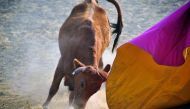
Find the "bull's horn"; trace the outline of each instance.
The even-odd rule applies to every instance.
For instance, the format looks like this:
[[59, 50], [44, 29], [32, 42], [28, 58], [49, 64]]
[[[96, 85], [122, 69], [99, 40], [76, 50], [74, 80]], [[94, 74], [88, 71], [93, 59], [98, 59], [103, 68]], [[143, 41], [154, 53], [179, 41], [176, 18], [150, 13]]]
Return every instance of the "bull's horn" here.
[[86, 69], [86, 67], [80, 67], [76, 69], [75, 69], [72, 74], [75, 75], [81, 72], [84, 72]]

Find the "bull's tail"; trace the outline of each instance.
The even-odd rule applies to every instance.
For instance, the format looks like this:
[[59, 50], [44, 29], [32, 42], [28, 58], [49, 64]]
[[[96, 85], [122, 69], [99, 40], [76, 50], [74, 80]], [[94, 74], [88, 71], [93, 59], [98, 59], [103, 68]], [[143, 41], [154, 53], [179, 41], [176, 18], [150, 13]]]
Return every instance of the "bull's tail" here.
[[113, 52], [118, 43], [119, 37], [120, 36], [122, 31], [123, 25], [122, 15], [120, 7], [117, 1], [113, 0], [106, 0], [111, 3], [116, 7], [118, 15], [117, 24], [111, 24], [109, 25], [115, 29], [113, 30], [112, 34], [115, 34], [116, 38], [115, 36], [114, 43], [112, 48], [112, 52]]

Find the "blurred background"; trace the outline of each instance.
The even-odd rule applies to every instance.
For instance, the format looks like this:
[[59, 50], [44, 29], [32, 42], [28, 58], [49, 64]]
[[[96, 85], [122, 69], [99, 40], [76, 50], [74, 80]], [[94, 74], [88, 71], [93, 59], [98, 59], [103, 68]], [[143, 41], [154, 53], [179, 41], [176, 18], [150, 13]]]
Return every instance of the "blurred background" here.
[[[65, 20], [69, 15], [74, 6], [83, 0], [0, 0], [0, 109], [40, 109], [41, 105], [46, 99], [52, 80], [55, 69], [60, 55], [57, 42], [59, 29]], [[118, 0], [122, 8], [124, 23], [124, 28], [118, 45], [120, 45], [128, 41], [137, 36], [163, 18], [187, 2], [189, 0]], [[50, 109], [68, 109], [68, 90], [61, 84], [58, 94], [55, 96], [50, 104]], [[87, 109], [107, 109], [105, 93], [105, 85], [103, 85], [101, 90], [93, 96], [91, 98], [87, 105]], [[105, 0], [99, 0], [101, 6], [105, 8], [109, 16], [110, 22], [114, 23], [117, 19], [116, 8]], [[116, 53], [111, 53], [112, 43], [110, 46], [104, 53], [104, 63], [112, 63]]]

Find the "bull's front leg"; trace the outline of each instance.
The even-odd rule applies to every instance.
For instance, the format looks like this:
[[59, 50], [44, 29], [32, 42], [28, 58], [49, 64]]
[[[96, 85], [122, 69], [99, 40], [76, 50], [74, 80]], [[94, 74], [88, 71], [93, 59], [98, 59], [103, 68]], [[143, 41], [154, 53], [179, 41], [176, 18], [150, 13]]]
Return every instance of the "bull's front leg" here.
[[63, 77], [64, 77], [63, 66], [63, 61], [61, 57], [60, 59], [55, 72], [52, 84], [49, 91], [49, 94], [44, 104], [43, 103], [43, 108], [46, 109], [48, 108], [48, 105], [53, 97], [57, 92], [59, 88], [60, 83]]
[[69, 97], [69, 105], [73, 105], [72, 104], [74, 97], [74, 91], [71, 91]]

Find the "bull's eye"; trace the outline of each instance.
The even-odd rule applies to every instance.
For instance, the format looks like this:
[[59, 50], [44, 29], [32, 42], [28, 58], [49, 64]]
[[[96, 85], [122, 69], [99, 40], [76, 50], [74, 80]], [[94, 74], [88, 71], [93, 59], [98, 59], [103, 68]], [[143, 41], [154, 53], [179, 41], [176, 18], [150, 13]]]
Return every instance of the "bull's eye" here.
[[81, 80], [80, 83], [81, 88], [85, 88], [85, 81], [83, 80]]

